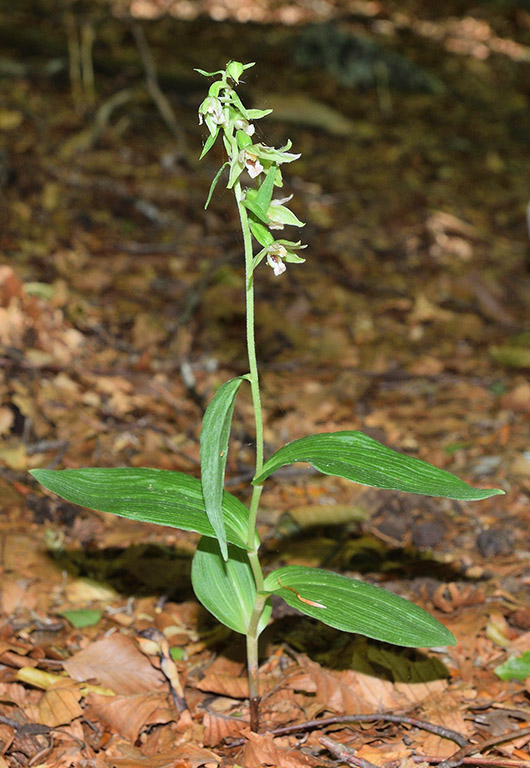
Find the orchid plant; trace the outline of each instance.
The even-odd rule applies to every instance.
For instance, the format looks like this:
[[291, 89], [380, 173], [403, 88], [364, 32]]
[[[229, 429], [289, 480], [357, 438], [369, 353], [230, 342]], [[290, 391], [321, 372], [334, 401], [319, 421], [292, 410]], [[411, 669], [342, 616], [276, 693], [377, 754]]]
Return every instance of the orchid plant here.
[[[210, 73], [198, 70], [202, 76], [215, 78], [199, 108], [199, 120], [209, 131], [201, 156], [205, 156], [221, 135], [227, 158], [211, 184], [205, 208], [224, 170], [228, 169], [226, 187], [233, 192], [243, 237], [245, 266], [247, 374], [230, 379], [218, 389], [205, 412], [200, 439], [201, 480], [176, 471], [141, 468], [94, 468], [59, 470], [35, 469], [31, 473], [44, 487], [73, 503], [129, 518], [194, 531], [202, 535], [192, 562], [192, 584], [198, 600], [225, 626], [246, 636], [251, 729], [259, 730], [258, 638], [271, 617], [271, 595], [277, 595], [302, 613], [335, 628], [403, 646], [426, 647], [451, 645], [456, 641], [450, 631], [420, 607], [384, 589], [328, 570], [290, 564], [264, 573], [259, 555], [260, 544], [256, 523], [264, 483], [279, 467], [305, 461], [324, 474], [339, 476], [353, 482], [384, 489], [464, 500], [477, 500], [504, 493], [498, 489], [477, 489], [445, 470], [396, 452], [359, 431], [343, 431], [302, 437], [284, 445], [265, 460], [259, 376], [254, 335], [254, 284], [259, 266], [265, 261], [279, 277], [286, 271], [286, 264], [303, 263], [301, 242], [274, 237], [287, 226], [300, 227], [304, 225], [286, 205], [292, 197], [273, 197], [283, 184], [281, 167], [300, 157], [292, 152], [290, 140], [279, 150], [254, 141], [255, 124], [272, 110], [246, 109], [235, 89], [249, 65], [231, 60], [223, 70]], [[223, 489], [232, 417], [238, 392], [242, 384], [250, 385], [255, 421], [255, 469], [249, 506]]]

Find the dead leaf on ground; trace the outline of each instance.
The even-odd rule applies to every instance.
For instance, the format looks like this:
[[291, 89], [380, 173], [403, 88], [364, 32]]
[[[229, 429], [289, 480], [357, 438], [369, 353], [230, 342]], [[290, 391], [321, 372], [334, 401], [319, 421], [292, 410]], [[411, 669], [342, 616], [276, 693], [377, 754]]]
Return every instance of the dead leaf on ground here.
[[119, 755], [119, 751], [131, 753], [136, 752], [128, 757], [113, 756], [108, 764], [108, 768], [200, 768], [204, 766], [208, 768], [214, 768], [220, 763], [220, 759], [215, 753], [196, 744], [188, 743], [169, 751], [155, 755], [143, 755], [139, 749], [131, 748], [124, 745], [120, 748], [113, 750], [115, 755]]
[[86, 700], [86, 706], [89, 711], [84, 714], [88, 717], [95, 716], [108, 725], [112, 732], [116, 732], [134, 744], [142, 728], [150, 725], [169, 722], [178, 718], [175, 709], [168, 704], [167, 695], [163, 693], [140, 693], [129, 696], [119, 696], [111, 697], [90, 693]]
[[52, 688], [44, 692], [39, 703], [39, 715], [38, 722], [53, 727], [65, 725], [70, 723], [77, 718], [83, 716], [83, 711], [79, 703], [81, 694], [79, 690], [71, 685], [70, 687], [60, 687]]
[[140, 652], [132, 639], [121, 634], [117, 633], [91, 644], [64, 662], [64, 667], [68, 673], [74, 680], [83, 681], [94, 679], [102, 685], [112, 690], [117, 694], [126, 696], [154, 691], [159, 691], [165, 688], [165, 682], [161, 673], [154, 669], [146, 657]]
[[405, 698], [396, 685], [387, 680], [382, 679], [351, 670], [337, 671], [325, 669], [318, 664], [304, 657], [301, 664], [303, 671], [288, 681], [287, 686], [296, 690], [303, 690], [315, 693], [315, 699], [329, 710], [339, 714], [356, 714], [376, 712], [391, 711], [402, 706], [407, 703]]
[[306, 768], [310, 766], [317, 766], [319, 761], [294, 749], [286, 750], [282, 749], [276, 745], [273, 737], [269, 734], [263, 734], [247, 733], [247, 742], [243, 750], [242, 764], [247, 768]]

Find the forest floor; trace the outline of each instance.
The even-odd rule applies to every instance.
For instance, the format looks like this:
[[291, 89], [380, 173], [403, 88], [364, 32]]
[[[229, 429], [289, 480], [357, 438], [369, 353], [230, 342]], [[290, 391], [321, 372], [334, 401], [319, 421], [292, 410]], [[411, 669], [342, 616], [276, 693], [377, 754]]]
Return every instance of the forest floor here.
[[[50, 12], [4, 11], [0, 26], [0, 344], [0, 504], [0, 767], [193, 768], [200, 766], [407, 766], [438, 763], [469, 744], [451, 765], [530, 766], [530, 663], [503, 679], [494, 669], [530, 650], [530, 262], [525, 210], [530, 192], [530, 14], [487, 2], [466, 17], [455, 4], [359, 3], [344, 25], [351, 31], [396, 51], [438, 79], [434, 92], [401, 91], [382, 79], [366, 90], [341, 84], [329, 72], [295, 63], [301, 29], [266, 13], [258, 24], [164, 17], [141, 25], [146, 38], [98, 5], [94, 30], [95, 104], [88, 81], [72, 90], [68, 77], [68, 36], [73, 53], [82, 17], [63, 27]], [[262, 374], [267, 453], [292, 439], [317, 432], [358, 428], [390, 446], [456, 473], [475, 486], [504, 488], [506, 495], [470, 504], [378, 491], [296, 467], [278, 474], [266, 484], [259, 524], [266, 565], [298, 564], [325, 567], [383, 586], [422, 605], [453, 631], [459, 643], [449, 648], [406, 650], [332, 630], [278, 603], [262, 640], [262, 734], [249, 733], [243, 638], [218, 627], [193, 597], [188, 573], [198, 536], [77, 508], [43, 492], [27, 473], [36, 467], [150, 466], [199, 474], [199, 436], [203, 410], [220, 383], [247, 370], [244, 342], [244, 284], [237, 216], [230, 194], [218, 188], [206, 213], [202, 208], [221, 157], [213, 152], [197, 164], [204, 133], [195, 114], [207, 85], [192, 69], [218, 70], [229, 59], [257, 62], [241, 91], [245, 102], [277, 113], [260, 123], [269, 144], [281, 146], [288, 137], [302, 157], [285, 171], [285, 189], [302, 221], [307, 260], [277, 279], [265, 265], [256, 272], [258, 353]], [[246, 501], [253, 463], [251, 402], [244, 392], [238, 400], [227, 471], [228, 490]], [[149, 95], [140, 56], [147, 40], [175, 123]], [[165, 651], [175, 661], [189, 708], [177, 713], [160, 662]], [[269, 731], [317, 719], [374, 714], [368, 719], [274, 736]], [[168, 647], [145, 644], [139, 633], [156, 628]], [[285, 20], [325, 20], [310, 14]]]

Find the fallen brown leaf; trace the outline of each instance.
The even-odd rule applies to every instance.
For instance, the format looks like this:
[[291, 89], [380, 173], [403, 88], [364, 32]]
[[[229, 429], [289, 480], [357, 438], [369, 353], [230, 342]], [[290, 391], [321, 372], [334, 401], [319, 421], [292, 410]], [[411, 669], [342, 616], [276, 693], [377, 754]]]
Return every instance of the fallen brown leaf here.
[[298, 690], [314, 691], [316, 700], [325, 706], [329, 710], [341, 714], [353, 714], [374, 712], [394, 709], [406, 703], [403, 695], [394, 684], [389, 681], [378, 678], [351, 670], [337, 671], [325, 669], [315, 662], [301, 656], [299, 662], [304, 670], [300, 675], [292, 678], [288, 683], [288, 687]]
[[155, 670], [147, 659], [138, 649], [133, 640], [119, 633], [115, 634], [93, 643], [64, 662], [64, 667], [70, 676], [77, 681], [84, 681], [94, 678], [102, 685], [111, 689], [117, 694], [126, 696], [164, 689], [165, 682], [161, 673]]
[[319, 761], [306, 755], [297, 750], [284, 750], [276, 746], [273, 737], [269, 734], [261, 734], [249, 733], [247, 736], [247, 742], [243, 750], [243, 765], [247, 768], [264, 768], [269, 765], [272, 768], [301, 768], [309, 766], [317, 766]]
[[86, 703], [89, 712], [88, 717], [94, 715], [107, 724], [111, 730], [116, 732], [134, 744], [142, 728], [153, 724], [166, 723], [178, 718], [174, 708], [169, 706], [165, 695], [161, 693], [145, 693], [128, 696], [121, 696], [109, 697], [91, 693], [87, 696]]
[[82, 716], [83, 712], [79, 703], [81, 695], [77, 687], [72, 687], [76, 684], [71, 683], [70, 687], [58, 687], [52, 688], [44, 692], [39, 703], [39, 722], [45, 725], [52, 727], [68, 724], [78, 717]]

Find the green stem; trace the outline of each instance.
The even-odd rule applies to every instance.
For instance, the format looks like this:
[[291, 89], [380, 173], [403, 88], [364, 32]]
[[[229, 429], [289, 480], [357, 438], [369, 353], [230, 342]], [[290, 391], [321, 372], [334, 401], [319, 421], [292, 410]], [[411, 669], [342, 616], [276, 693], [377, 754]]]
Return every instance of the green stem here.
[[264, 583], [263, 574], [259, 560], [258, 554], [256, 550], [252, 551], [248, 551], [247, 553], [253, 574], [256, 586], [258, 593], [264, 589]]
[[[242, 203], [242, 193], [241, 186], [239, 181], [233, 186], [240, 219], [244, 245], [245, 263], [246, 321], [246, 333], [251, 391], [255, 421], [256, 449], [256, 474], [260, 472], [263, 466], [264, 452], [263, 421], [255, 340], [255, 321], [252, 238], [246, 209]], [[253, 486], [252, 496], [250, 505], [247, 538], [248, 556], [257, 591], [256, 599], [246, 635], [249, 690], [250, 725], [252, 732], [258, 732], [259, 726], [258, 629], [267, 597], [261, 594], [264, 584], [263, 574], [255, 543], [257, 514], [262, 490], [262, 486]]]
[[[255, 323], [252, 238], [246, 209], [241, 201], [242, 193], [241, 186], [238, 181], [234, 186], [234, 192], [237, 204], [243, 236], [245, 260], [246, 314], [246, 332], [251, 391], [255, 421], [256, 447], [256, 475], [260, 472], [263, 466], [264, 453], [263, 422], [255, 341]], [[257, 514], [262, 486], [254, 486], [251, 501], [248, 527], [247, 544], [250, 549], [254, 550], [254, 544]], [[261, 589], [258, 582], [257, 589]]]
[[260, 595], [258, 591], [246, 636], [247, 654], [247, 663], [249, 686], [250, 726], [252, 731], [257, 733], [259, 730], [259, 702], [258, 651], [259, 623], [268, 595]]

